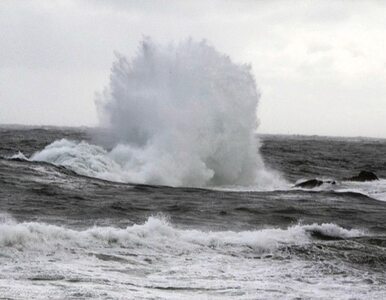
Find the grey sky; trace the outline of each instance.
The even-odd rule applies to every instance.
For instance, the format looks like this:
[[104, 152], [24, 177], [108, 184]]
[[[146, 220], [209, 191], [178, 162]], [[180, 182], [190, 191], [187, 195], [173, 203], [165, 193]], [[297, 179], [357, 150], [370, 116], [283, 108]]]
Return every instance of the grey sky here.
[[152, 37], [156, 42], [165, 43], [187, 38], [206, 39], [220, 51], [229, 54], [234, 61], [250, 63], [262, 94], [258, 115], [261, 122], [259, 132], [277, 133], [362, 136], [386, 137], [386, 3], [382, 1], [151, 1], [54, 0], [34, 1], [0, 0], [0, 123], [71, 125], [96, 125], [97, 121], [94, 99], [94, 93], [102, 90], [108, 81], [109, 73], [115, 50], [126, 55], [134, 54], [139, 42], [144, 35]]

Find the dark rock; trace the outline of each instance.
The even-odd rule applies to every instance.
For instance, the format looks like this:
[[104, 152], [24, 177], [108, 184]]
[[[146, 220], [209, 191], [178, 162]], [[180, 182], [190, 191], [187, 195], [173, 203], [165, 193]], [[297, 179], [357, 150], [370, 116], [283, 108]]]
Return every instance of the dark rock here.
[[361, 171], [358, 175], [350, 178], [347, 178], [344, 180], [349, 181], [354, 181], [363, 182], [370, 181], [379, 180], [379, 179], [375, 173], [367, 171]]
[[323, 183], [323, 181], [315, 179], [310, 179], [312, 180], [309, 180], [296, 184], [295, 187], [306, 188], [307, 188], [311, 189], [322, 185]]
[[296, 184], [295, 187], [306, 188], [306, 189], [310, 189], [321, 186], [321, 185], [325, 183], [335, 185], [336, 183], [337, 182], [328, 180], [324, 181], [316, 179], [312, 179], [310, 180], [309, 180]]
[[311, 230], [310, 232], [312, 237], [316, 239], [323, 240], [327, 240], [325, 241], [332, 240], [343, 240], [343, 238], [341, 237], [325, 234], [322, 232], [318, 230]]

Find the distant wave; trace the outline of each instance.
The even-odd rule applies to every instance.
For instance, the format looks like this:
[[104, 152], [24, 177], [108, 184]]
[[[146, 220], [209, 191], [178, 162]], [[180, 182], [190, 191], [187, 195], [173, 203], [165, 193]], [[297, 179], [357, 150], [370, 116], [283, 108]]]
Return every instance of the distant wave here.
[[316, 188], [314, 189], [309, 189], [298, 188], [294, 189], [290, 189], [295, 192], [314, 193], [321, 193], [326, 195], [326, 196], [330, 195], [341, 196], [348, 196], [354, 198], [366, 198], [375, 200], [379, 200], [374, 198], [370, 196], [359, 190], [355, 191], [347, 190], [348, 191], [332, 190], [334, 189], [329, 190], [325, 190]]
[[35, 161], [48, 162], [58, 166], [63, 166], [81, 175], [119, 182], [134, 182], [130, 176], [130, 169], [126, 173], [123, 168], [123, 167], [114, 160], [114, 153], [110, 153], [101, 147], [83, 142], [77, 142], [64, 139], [53, 142], [41, 151], [34, 154], [30, 157], [30, 161]]

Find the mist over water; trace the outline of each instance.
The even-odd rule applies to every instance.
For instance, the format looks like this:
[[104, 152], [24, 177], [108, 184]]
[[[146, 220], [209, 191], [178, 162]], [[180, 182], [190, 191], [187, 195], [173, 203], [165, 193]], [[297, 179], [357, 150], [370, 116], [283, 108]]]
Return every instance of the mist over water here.
[[256, 113], [258, 102], [260, 96], [249, 66], [233, 63], [229, 57], [218, 52], [205, 41], [197, 42], [190, 40], [164, 46], [156, 44], [149, 39], [145, 39], [141, 44], [135, 57], [131, 60], [119, 54], [112, 68], [109, 85], [96, 101], [100, 115], [101, 125], [108, 128], [112, 151], [107, 155], [125, 171], [128, 181], [136, 182], [177, 186], [220, 186], [224, 185], [261, 186], [273, 185], [278, 177], [265, 170], [263, 161], [258, 152], [258, 142], [255, 136], [258, 123]]

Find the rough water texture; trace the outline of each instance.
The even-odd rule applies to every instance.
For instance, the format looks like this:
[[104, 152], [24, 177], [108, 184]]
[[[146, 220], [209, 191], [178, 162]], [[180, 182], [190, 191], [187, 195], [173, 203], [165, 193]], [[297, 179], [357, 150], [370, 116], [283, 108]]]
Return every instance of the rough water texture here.
[[0, 128], [0, 206], [0, 296], [9, 299], [259, 299], [383, 299], [386, 292], [386, 204], [385, 200], [386, 140], [277, 136], [263, 136], [261, 151], [268, 167], [281, 171], [289, 183], [308, 178], [346, 178], [364, 169], [373, 170], [381, 179], [378, 183], [339, 182], [334, 186], [324, 186], [309, 190], [290, 188], [273, 191], [244, 191], [137, 185], [102, 180], [76, 173], [70, 168], [44, 162], [25, 160], [21, 154], [12, 159], [8, 158], [22, 151], [27, 158], [61, 138], [94, 144], [95, 130], [42, 128]]
[[[189, 41], [164, 47], [145, 39], [133, 60], [119, 55], [113, 66], [109, 85], [97, 100], [104, 129], [0, 127], [0, 298], [11, 299], [383, 299], [386, 292], [386, 144], [385, 140], [274, 136], [262, 136], [262, 148], [255, 133], [257, 126], [256, 110], [259, 94], [248, 66], [236, 64], [204, 42]], [[361, 169], [375, 172], [381, 180], [371, 182], [339, 181], [357, 174]], [[313, 178], [336, 182], [308, 190], [293, 187], [296, 182]]]

